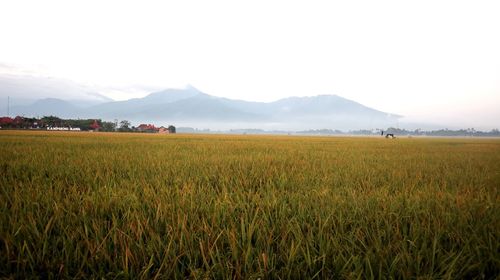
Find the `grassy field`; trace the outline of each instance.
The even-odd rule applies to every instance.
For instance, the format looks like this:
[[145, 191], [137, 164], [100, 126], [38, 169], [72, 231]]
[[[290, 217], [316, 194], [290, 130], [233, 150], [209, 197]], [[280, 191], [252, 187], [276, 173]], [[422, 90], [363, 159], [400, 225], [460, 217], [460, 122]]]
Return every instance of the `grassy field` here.
[[496, 278], [500, 273], [500, 139], [408, 139], [253, 136], [164, 135], [50, 132], [28, 132], [0, 131], [0, 277], [85, 278], [93, 277], [118, 278], [213, 278], [220, 279], [397, 278]]

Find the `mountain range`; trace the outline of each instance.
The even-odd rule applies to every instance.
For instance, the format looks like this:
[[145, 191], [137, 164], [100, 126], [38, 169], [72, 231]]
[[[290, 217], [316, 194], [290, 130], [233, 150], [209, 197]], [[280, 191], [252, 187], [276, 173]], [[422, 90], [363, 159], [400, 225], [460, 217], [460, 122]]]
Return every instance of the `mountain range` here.
[[[181, 89], [168, 89], [152, 93], [142, 98], [136, 98], [123, 101], [113, 101], [106, 97], [76, 84], [68, 82], [61, 83], [57, 80], [43, 81], [39, 79], [15, 80], [0, 76], [0, 97], [4, 107], [7, 94], [13, 100], [9, 115], [40, 116], [53, 115], [65, 118], [98, 118], [106, 120], [130, 120], [133, 124], [148, 123], [163, 125], [173, 124], [177, 126], [187, 126], [200, 128], [221, 129], [255, 128], [268, 129], [294, 130], [327, 128], [347, 130], [352, 129], [365, 129], [395, 126], [401, 116], [380, 111], [336, 95], [321, 95], [309, 97], [290, 97], [271, 102], [252, 102], [218, 97], [207, 94], [191, 86]], [[34, 96], [46, 96], [47, 98], [28, 100]], [[23, 99], [24, 103], [15, 103], [15, 99]]]

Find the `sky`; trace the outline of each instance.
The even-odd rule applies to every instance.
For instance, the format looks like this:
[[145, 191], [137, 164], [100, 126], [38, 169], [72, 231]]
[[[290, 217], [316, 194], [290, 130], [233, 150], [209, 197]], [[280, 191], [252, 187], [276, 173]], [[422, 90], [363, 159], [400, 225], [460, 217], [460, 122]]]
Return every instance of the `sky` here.
[[271, 101], [290, 96], [311, 96], [321, 94], [336, 94], [382, 111], [403, 115], [409, 121], [459, 124], [463, 127], [500, 127], [500, 15], [500, 1], [444, 1], [440, 0], [396, 1], [191, 1], [92, 1], [52, 1], [1, 0], [0, 5], [0, 63], [54, 77], [60, 77], [100, 88], [102, 93], [117, 100], [143, 96], [152, 91], [189, 84], [211, 95], [253, 101]]

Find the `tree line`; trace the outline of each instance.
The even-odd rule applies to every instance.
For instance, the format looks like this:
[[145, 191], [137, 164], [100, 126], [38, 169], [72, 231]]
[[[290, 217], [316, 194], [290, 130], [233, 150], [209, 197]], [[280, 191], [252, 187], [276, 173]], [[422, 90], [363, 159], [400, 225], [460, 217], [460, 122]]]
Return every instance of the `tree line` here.
[[54, 116], [45, 116], [41, 118], [34, 118], [18, 116], [14, 118], [6, 117], [0, 117], [0, 128], [19, 129], [42, 129], [52, 127], [70, 127], [74, 128], [78, 127], [82, 130], [96, 130], [108, 132], [120, 131], [121, 132], [133, 132], [135, 129], [128, 120], [120, 120], [122, 121], [115, 120], [114, 122], [104, 121], [101, 119], [64, 119]]
[[[446, 128], [437, 130], [424, 130], [420, 129], [410, 130], [391, 127], [383, 130], [385, 134], [386, 133], [403, 136], [444, 136], [448, 137], [457, 136], [457, 137], [462, 136], [489, 137], [500, 137], [500, 131], [497, 129], [493, 129], [490, 131], [480, 131], [473, 128], [462, 129], [452, 130]], [[299, 131], [296, 133], [303, 134], [333, 135], [380, 135], [383, 129], [365, 130], [353, 130], [345, 132], [339, 130], [325, 129], [317, 129], [315, 130], [309, 130]]]

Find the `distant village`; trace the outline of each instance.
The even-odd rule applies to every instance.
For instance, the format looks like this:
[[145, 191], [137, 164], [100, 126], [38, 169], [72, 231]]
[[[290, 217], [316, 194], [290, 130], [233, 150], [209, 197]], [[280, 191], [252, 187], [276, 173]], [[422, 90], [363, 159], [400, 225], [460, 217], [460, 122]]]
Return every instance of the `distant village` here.
[[100, 119], [63, 119], [53, 116], [47, 116], [40, 118], [33, 118], [17, 116], [15, 118], [7, 117], [0, 117], [0, 129], [13, 129], [36, 130], [61, 131], [89, 131], [96, 132], [100, 131], [107, 132], [131, 132], [167, 134], [176, 133], [176, 128], [172, 125], [158, 127], [152, 124], [141, 124], [136, 127], [131, 125], [129, 121], [125, 120], [112, 122], [104, 121]]
[[160, 134], [185, 133], [218, 134], [264, 134], [287, 135], [308, 135], [341, 136], [367, 136], [398, 137], [405, 136], [410, 137], [414, 136], [455, 137], [500, 137], [500, 130], [496, 129], [489, 131], [480, 131], [473, 128], [453, 130], [447, 129], [443, 129], [427, 131], [419, 129], [413, 130], [409, 130], [391, 127], [384, 130], [384, 134], [381, 133], [382, 129], [339, 131], [341, 130], [323, 129], [296, 131], [267, 130], [259, 129], [239, 129], [221, 130], [199, 129], [188, 127], [181, 127], [177, 128], [173, 125], [156, 127], [154, 124], [141, 124], [137, 126], [132, 126], [130, 122], [126, 120], [110, 122], [99, 119], [63, 119], [53, 116], [47, 116], [40, 118], [33, 118], [17, 116], [15, 118], [7, 117], [0, 117], [0, 130], [5, 129], [32, 130], [63, 131], [116, 132], [158, 133]]

